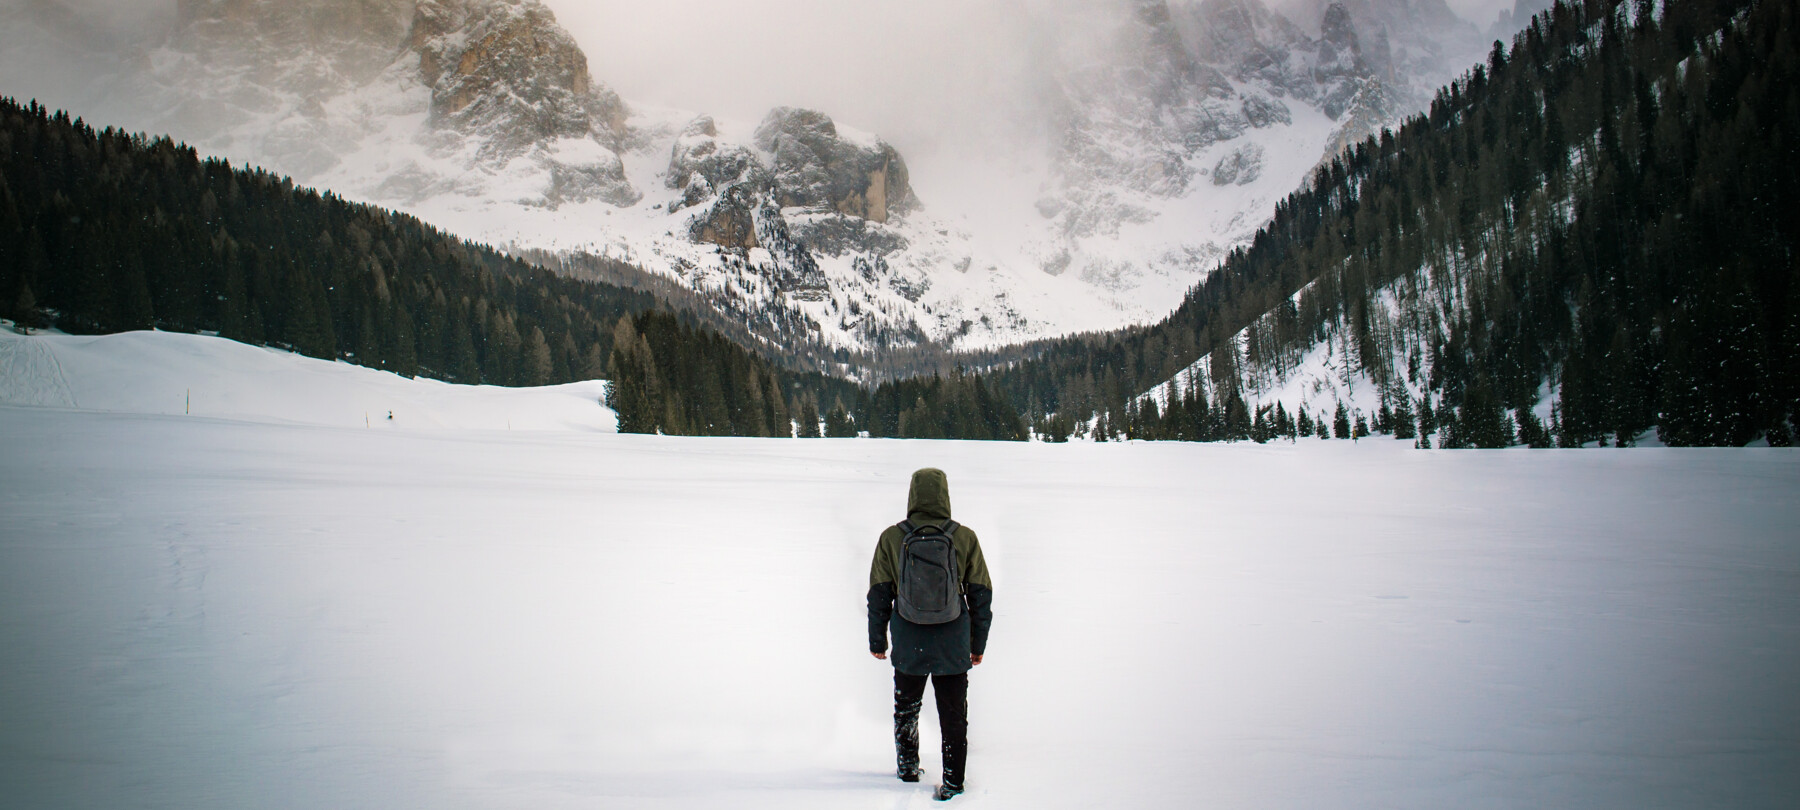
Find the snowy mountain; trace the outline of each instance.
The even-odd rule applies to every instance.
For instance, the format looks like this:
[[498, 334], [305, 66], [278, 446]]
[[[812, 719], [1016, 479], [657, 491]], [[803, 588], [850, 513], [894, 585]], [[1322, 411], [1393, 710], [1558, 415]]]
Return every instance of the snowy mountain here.
[[[1779, 4], [1656, 6], [1620, 2], [1590, 7], [1560, 5], [1438, 97], [1428, 113], [1339, 161], [1313, 186], [1289, 199], [1273, 225], [1140, 343], [1146, 375], [1131, 381], [1140, 414], [1177, 413], [1174, 433], [1204, 434], [1204, 420], [1236, 420], [1240, 429], [1301, 412], [1320, 423], [1338, 413], [1429, 442], [1435, 429], [1438, 446], [1727, 445], [1791, 445], [1800, 408], [1800, 281], [1783, 224], [1797, 186], [1789, 134], [1754, 122], [1795, 115], [1791, 86], [1794, 62], [1777, 60], [1786, 11]], [[1610, 92], [1610, 76], [1634, 76], [1636, 92]]]
[[[1129, 0], [1050, 16], [1048, 45], [1035, 55], [1046, 138], [1004, 145], [1040, 168], [1002, 189], [991, 183], [916, 188], [900, 148], [815, 110], [779, 107], [754, 123], [624, 102], [588, 71], [586, 55], [539, 0], [181, 0], [172, 19], [149, 18], [136, 34], [104, 31], [71, 0], [30, 0], [1, 11], [0, 66], [79, 113], [188, 140], [209, 152], [266, 166], [344, 196], [406, 210], [463, 236], [510, 247], [618, 257], [681, 282], [777, 346], [872, 350], [935, 341], [978, 347], [1150, 321], [1166, 313], [1228, 250], [1244, 242], [1321, 158], [1421, 105], [1426, 91], [1479, 55], [1478, 36], [1437, 1], [1377, 0], [1308, 10], [1316, 36], [1254, 0]], [[1427, 22], [1400, 38], [1393, 23], [1414, 17]]]

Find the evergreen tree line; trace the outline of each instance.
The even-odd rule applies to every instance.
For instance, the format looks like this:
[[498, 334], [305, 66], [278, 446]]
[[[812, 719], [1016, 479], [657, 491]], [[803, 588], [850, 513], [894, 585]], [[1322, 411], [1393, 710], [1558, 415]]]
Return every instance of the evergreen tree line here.
[[1014, 408], [992, 390], [980, 376], [956, 369], [947, 375], [937, 374], [881, 383], [872, 391], [865, 391], [859, 397], [852, 416], [854, 423], [875, 437], [996, 440], [1021, 441], [1029, 438], [1025, 422]]
[[707, 332], [658, 310], [619, 319], [614, 329], [611, 362], [614, 376], [607, 403], [618, 413], [622, 432], [703, 435], [834, 437], [920, 438], [982, 440], [1023, 440], [1029, 437], [1023, 420], [1003, 399], [992, 393], [981, 378], [961, 371], [880, 383], [872, 389], [825, 375], [776, 370], [717, 333]]
[[438, 232], [413, 218], [294, 187], [287, 178], [201, 158], [186, 146], [109, 129], [99, 132], [61, 112], [0, 99], [0, 312], [26, 326], [52, 326], [74, 333], [106, 333], [140, 329], [217, 333], [225, 337], [396, 372], [464, 383], [539, 385], [602, 377], [614, 318], [657, 305], [649, 295], [603, 285], [572, 282]]
[[[186, 145], [110, 129], [98, 131], [63, 112], [0, 98], [0, 314], [24, 326], [93, 334], [145, 329], [206, 333], [401, 373], [461, 383], [539, 385], [605, 377], [624, 431], [690, 435], [855, 436], [867, 420], [879, 435], [926, 435], [950, 438], [1021, 437], [1004, 419], [1014, 415], [970, 378], [914, 382], [870, 391], [818, 372], [785, 370], [707, 327], [691, 310], [673, 315], [643, 281], [649, 274], [621, 263], [585, 257], [584, 272], [638, 280], [637, 290], [556, 272], [441, 233], [411, 217], [295, 187], [287, 177], [201, 157]], [[908, 398], [971, 404], [981, 422], [945, 418], [922, 410], [882, 419], [879, 407], [903, 389]]]
[[[0, 313], [27, 327], [55, 327], [74, 333], [107, 333], [139, 329], [217, 333], [225, 337], [386, 370], [462, 383], [540, 385], [624, 375], [625, 402], [652, 396], [658, 416], [648, 419], [642, 406], [621, 415], [628, 428], [685, 433], [788, 436], [788, 416], [816, 408], [820, 392], [854, 400], [854, 386], [815, 374], [788, 374], [682, 316], [667, 313], [653, 294], [559, 275], [438, 232], [411, 217], [294, 187], [285, 177], [202, 158], [185, 144], [91, 127], [60, 112], [0, 98]], [[623, 352], [615, 351], [615, 335], [629, 340]]]
[[[819, 437], [821, 430], [820, 398], [828, 398], [835, 404], [857, 396], [854, 383], [818, 374], [783, 371], [717, 333], [657, 309], [619, 318], [613, 329], [610, 362], [612, 374], [607, 404], [618, 413], [621, 432], [677, 435]], [[840, 403], [834, 418], [843, 415]]]
[[[1244, 375], [1290, 372], [1300, 355], [1323, 340], [1339, 340], [1351, 366], [1381, 387], [1382, 410], [1413, 413], [1412, 431], [1436, 432], [1439, 446], [1578, 445], [1596, 440], [1627, 443], [1651, 426], [1669, 444], [1741, 445], [1760, 436], [1788, 443], [1800, 394], [1800, 153], [1800, 62], [1792, 3], [1670, 0], [1658, 18], [1651, 2], [1559, 3], [1436, 97], [1428, 112], [1355, 146], [1317, 170], [1309, 185], [1279, 203], [1273, 220], [1189, 294], [1174, 314], [1154, 327], [1059, 341], [1034, 358], [991, 372], [991, 385], [1047, 429], [1054, 421], [1147, 438], [1244, 438], [1261, 412], [1242, 408]], [[1201, 402], [1178, 390], [1152, 413], [1137, 398], [1203, 357], [1210, 358]], [[1530, 415], [1547, 385], [1557, 404], [1549, 425]]]
[[[872, 358], [866, 355], [853, 355], [845, 349], [825, 343], [817, 334], [816, 325], [795, 305], [776, 295], [778, 305], [746, 298], [735, 285], [702, 293], [684, 285], [669, 276], [653, 273], [616, 258], [583, 252], [560, 253], [526, 247], [508, 252], [512, 255], [565, 276], [649, 293], [670, 308], [693, 318], [697, 324], [721, 334], [741, 346], [753, 347], [777, 366], [799, 372], [844, 375], [850, 367], [869, 368]], [[743, 267], [742, 259], [719, 249], [727, 262]]]
[[[0, 312], [22, 323], [89, 333], [148, 327], [200, 331], [454, 381], [526, 385], [610, 375], [623, 429], [680, 434], [837, 435], [1015, 439], [1026, 435], [1215, 440], [1386, 433], [1451, 447], [1629, 442], [1652, 426], [1667, 444], [1789, 443], [1800, 402], [1800, 153], [1800, 37], [1792, 4], [1751, 0], [1670, 0], [1659, 7], [1647, 0], [1580, 0], [1556, 5], [1437, 96], [1427, 112], [1345, 151], [1279, 204], [1272, 220], [1157, 325], [1070, 338], [994, 355], [985, 375], [953, 370], [861, 388], [820, 374], [787, 371], [687, 317], [656, 311], [652, 295], [559, 276], [437, 233], [411, 218], [313, 193], [267, 172], [238, 170], [170, 142], [93, 129], [37, 106], [0, 101]], [[1381, 392], [1377, 414], [1290, 412], [1286, 403], [1254, 407], [1245, 380], [1294, 370], [1304, 352], [1325, 341]], [[1205, 369], [1156, 399], [1139, 398], [1203, 357]], [[1530, 414], [1546, 389], [1556, 403], [1547, 425]], [[942, 363], [932, 352], [906, 362]]]

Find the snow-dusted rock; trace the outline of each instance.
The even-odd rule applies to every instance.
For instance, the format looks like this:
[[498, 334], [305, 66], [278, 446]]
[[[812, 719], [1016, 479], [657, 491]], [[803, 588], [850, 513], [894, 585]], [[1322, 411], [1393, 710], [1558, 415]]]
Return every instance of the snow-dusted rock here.
[[1248, 185], [1260, 177], [1264, 159], [1264, 152], [1261, 146], [1254, 143], [1249, 143], [1240, 147], [1221, 159], [1212, 174], [1213, 185]]
[[[1243, 243], [1321, 159], [1419, 107], [1469, 45], [1435, 0], [1297, 0], [1277, 14], [1260, 0], [1115, 0], [1059, 6], [1042, 20], [1048, 35], [1025, 67], [1031, 77], [1020, 128], [997, 130], [994, 152], [1017, 162], [990, 175], [946, 169], [946, 154], [908, 153], [821, 110], [778, 107], [756, 122], [625, 103], [590, 73], [583, 52], [539, 0], [182, 0], [136, 52], [88, 35], [77, 12], [53, 3], [0, 4], [0, 76], [58, 58], [84, 69], [64, 84], [86, 86], [94, 121], [171, 134], [208, 152], [294, 176], [295, 182], [407, 211], [457, 234], [498, 245], [582, 252], [622, 259], [684, 284], [777, 347], [875, 350], [929, 339], [979, 347], [1151, 321], [1163, 315], [1232, 248]], [[94, 49], [74, 59], [33, 41], [92, 42]], [[1424, 34], [1395, 27], [1413, 16], [1425, 22]]]
[[815, 110], [780, 107], [771, 111], [754, 133], [756, 148], [772, 156], [774, 192], [782, 205], [828, 209], [876, 222], [887, 222], [890, 216], [903, 213], [915, 202], [906, 166], [898, 151], [884, 142], [863, 143], [840, 136], [832, 118]]
[[[552, 183], [545, 195], [553, 202], [598, 198], [623, 205], [641, 198], [625, 177], [623, 164], [614, 151], [625, 136], [628, 111], [615, 92], [591, 79], [585, 54], [538, 0], [422, 0], [416, 7], [406, 45], [417, 54], [420, 76], [431, 92], [429, 124], [441, 130], [451, 130], [479, 143], [475, 153], [480, 161], [498, 167], [524, 154], [550, 170]], [[599, 149], [571, 147], [569, 141], [592, 141]]]
[[626, 206], [642, 196], [626, 178], [621, 157], [629, 111], [616, 94], [590, 77], [585, 56], [540, 0], [179, 0], [169, 33], [102, 85], [98, 97], [134, 127], [172, 134], [207, 151], [257, 163], [309, 183], [394, 203], [447, 195], [513, 199], [544, 207], [593, 199]]

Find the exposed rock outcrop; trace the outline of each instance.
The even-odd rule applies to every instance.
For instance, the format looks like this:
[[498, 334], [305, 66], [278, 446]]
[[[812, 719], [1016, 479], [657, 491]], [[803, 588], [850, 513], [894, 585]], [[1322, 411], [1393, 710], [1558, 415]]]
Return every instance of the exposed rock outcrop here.
[[790, 229], [798, 239], [820, 254], [835, 256], [850, 255], [868, 255], [877, 257], [905, 249], [908, 245], [907, 239], [890, 226], [860, 217], [830, 213], [826, 214], [801, 214], [789, 220]]
[[1187, 194], [1196, 169], [1189, 160], [1203, 149], [1240, 136], [1247, 130], [1290, 118], [1280, 101], [1241, 95], [1225, 72], [1201, 59], [1189, 48], [1166, 0], [1132, 0], [1131, 12], [1114, 33], [1109, 57], [1073, 71], [1063, 82], [1064, 107], [1073, 111], [1057, 148], [1057, 189], [1037, 204], [1039, 212], [1061, 220], [1062, 232], [1072, 238], [1112, 234], [1125, 224], [1143, 221], [1149, 216], [1141, 205], [1134, 205], [1128, 197], [1172, 198]]
[[1311, 42], [1298, 27], [1256, 0], [1209, 0], [1199, 4], [1183, 6], [1173, 19], [1195, 57], [1210, 60], [1238, 82], [1257, 82], [1283, 95], [1307, 100], [1316, 96], [1315, 84], [1304, 66]]
[[775, 259], [772, 269], [772, 280], [777, 290], [799, 300], [822, 300], [829, 297], [829, 284], [810, 249], [804, 242], [794, 237], [776, 201], [765, 197], [755, 213], [756, 234], [759, 245], [770, 252]]
[[1487, 50], [1480, 31], [1456, 15], [1443, 0], [1294, 0], [1288, 11], [1308, 19], [1321, 20], [1321, 38], [1331, 38], [1325, 31], [1333, 4], [1342, 6], [1359, 41], [1361, 54], [1371, 76], [1385, 83], [1391, 92], [1410, 99], [1409, 104], [1422, 104], [1445, 78], [1458, 74]]
[[1264, 150], [1259, 144], [1249, 143], [1236, 149], [1220, 160], [1213, 170], [1212, 177], [1213, 184], [1218, 186], [1231, 185], [1246, 185], [1255, 181], [1261, 174], [1264, 158]]
[[1363, 58], [1355, 28], [1345, 7], [1336, 2], [1326, 8], [1321, 25], [1321, 38], [1318, 44], [1318, 58], [1313, 71], [1315, 81], [1324, 88], [1321, 107], [1327, 115], [1335, 119], [1341, 116], [1360, 85], [1360, 80], [1372, 75], [1367, 63]]
[[752, 135], [753, 147], [722, 140], [711, 116], [700, 116], [685, 125], [672, 146], [666, 182], [683, 193], [670, 211], [694, 208], [686, 230], [693, 240], [736, 250], [765, 247], [784, 269], [776, 285], [784, 291], [812, 296], [825, 288], [811, 253], [815, 249], [829, 255], [860, 254], [878, 255], [904, 248], [907, 240], [882, 225], [916, 205], [903, 158], [890, 146], [882, 142], [862, 143], [841, 136], [833, 120], [818, 111], [783, 107], [772, 110]]
[[831, 117], [813, 110], [779, 107], [771, 111], [754, 133], [755, 147], [771, 156], [773, 190], [782, 207], [824, 208], [875, 222], [886, 222], [891, 214], [904, 213], [915, 201], [905, 163], [897, 151], [885, 142], [863, 145], [841, 137]]
[[[551, 202], [599, 198], [619, 204], [633, 203], [642, 196], [630, 186], [616, 152], [626, 132], [627, 109], [615, 92], [591, 80], [585, 55], [549, 10], [536, 0], [421, 0], [416, 7], [406, 44], [418, 54], [420, 74], [431, 91], [431, 121], [434, 126], [482, 139], [477, 155], [495, 165], [529, 154], [551, 170], [554, 180], [550, 192]], [[557, 143], [565, 140], [591, 141], [603, 148], [599, 150]]]
[[667, 180], [668, 187], [684, 190], [683, 198], [672, 210], [698, 205], [733, 186], [744, 184], [759, 192], [768, 186], [768, 174], [751, 149], [738, 145], [720, 143], [715, 121], [709, 116], [702, 115], [689, 123], [678, 136], [672, 148]]
[[734, 185], [729, 187], [714, 201], [691, 219], [688, 230], [690, 238], [697, 242], [707, 243], [740, 250], [747, 250], [758, 246], [755, 213], [759, 198], [745, 185]]
[[[341, 167], [360, 151], [390, 167], [385, 176], [366, 185], [383, 199], [403, 203], [448, 192], [479, 196], [499, 192], [536, 206], [597, 199], [623, 205], [642, 198], [626, 179], [619, 152], [628, 139], [626, 107], [615, 93], [592, 79], [583, 52], [540, 0], [175, 0], [171, 34], [142, 60], [145, 70], [121, 84], [143, 99], [150, 123], [209, 150], [257, 156], [260, 163], [304, 182], [345, 185]], [[415, 132], [393, 127], [386, 121], [419, 115]]]

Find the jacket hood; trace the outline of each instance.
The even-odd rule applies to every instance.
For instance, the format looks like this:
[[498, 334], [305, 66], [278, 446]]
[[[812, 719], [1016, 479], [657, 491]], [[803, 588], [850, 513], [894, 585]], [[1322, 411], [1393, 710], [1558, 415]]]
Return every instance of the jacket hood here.
[[915, 471], [911, 480], [907, 513], [909, 518], [921, 518], [939, 520], [945, 520], [951, 518], [951, 505], [946, 476], [942, 470], [934, 468], [926, 468]]

